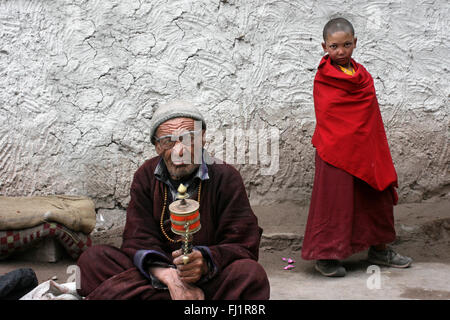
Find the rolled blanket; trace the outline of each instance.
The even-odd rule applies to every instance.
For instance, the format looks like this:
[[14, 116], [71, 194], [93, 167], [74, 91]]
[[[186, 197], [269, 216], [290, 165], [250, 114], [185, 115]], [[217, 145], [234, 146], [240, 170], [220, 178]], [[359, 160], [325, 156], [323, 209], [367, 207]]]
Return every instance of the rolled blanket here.
[[24, 229], [36, 226], [45, 222], [57, 222], [76, 232], [80, 231], [86, 234], [92, 232], [95, 226], [96, 220], [95, 206], [93, 201], [87, 197], [65, 196], [37, 196], [33, 197], [0, 197], [0, 230], [15, 230]]
[[58, 223], [42, 223], [40, 225], [25, 229], [18, 230], [0, 231], [0, 260], [6, 258], [13, 253], [27, 249], [37, 242], [38, 242], [47, 237], [53, 237], [59, 241], [67, 252], [73, 259], [77, 259], [83, 251], [92, 245], [92, 242], [90, 237], [81, 232], [75, 232]]

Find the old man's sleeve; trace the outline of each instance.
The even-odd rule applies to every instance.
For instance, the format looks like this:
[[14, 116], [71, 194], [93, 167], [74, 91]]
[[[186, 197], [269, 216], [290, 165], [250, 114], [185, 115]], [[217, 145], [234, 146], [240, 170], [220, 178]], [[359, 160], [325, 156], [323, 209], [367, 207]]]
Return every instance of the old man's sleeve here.
[[262, 230], [258, 225], [257, 218], [251, 208], [242, 179], [238, 171], [230, 165], [224, 164], [214, 165], [215, 169], [211, 175], [214, 181], [212, 191], [217, 202], [212, 206], [215, 208], [213, 215], [215, 222], [216, 228], [214, 232], [215, 243], [208, 247], [211, 259], [218, 272], [234, 261], [240, 259], [247, 259], [258, 260], [259, 247]]
[[155, 201], [155, 199], [159, 199], [160, 197], [155, 198], [155, 193], [160, 192], [155, 189], [154, 179], [152, 170], [155, 165], [151, 162], [146, 163], [135, 173], [131, 187], [130, 194], [131, 198], [127, 211], [127, 219], [123, 235], [122, 249], [134, 262], [144, 275], [149, 276], [146, 267], [148, 261], [156, 261], [165, 264], [172, 264], [172, 258], [167, 251], [166, 244], [161, 240], [160, 227], [157, 221], [154, 217], [154, 213], [161, 206], [160, 201]]

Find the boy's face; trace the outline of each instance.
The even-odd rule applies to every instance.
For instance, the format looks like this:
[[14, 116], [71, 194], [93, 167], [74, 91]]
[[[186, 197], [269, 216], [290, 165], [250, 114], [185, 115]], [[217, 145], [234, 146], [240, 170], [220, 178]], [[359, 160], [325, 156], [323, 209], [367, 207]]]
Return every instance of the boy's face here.
[[327, 38], [325, 43], [322, 43], [322, 46], [325, 52], [328, 53], [333, 63], [340, 65], [344, 67], [350, 67], [350, 59], [352, 55], [353, 51], [356, 46], [357, 39], [349, 33], [342, 31], [338, 31], [331, 34], [329, 34]]

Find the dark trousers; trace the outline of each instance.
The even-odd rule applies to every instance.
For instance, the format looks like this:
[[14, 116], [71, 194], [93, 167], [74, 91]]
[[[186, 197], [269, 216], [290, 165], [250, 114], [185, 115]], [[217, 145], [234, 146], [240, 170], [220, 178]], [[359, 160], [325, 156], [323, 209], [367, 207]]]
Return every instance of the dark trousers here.
[[[157, 289], [152, 287], [150, 282], [137, 268], [126, 254], [118, 248], [106, 245], [100, 245], [89, 248], [81, 255], [78, 262], [81, 272], [81, 288], [77, 292], [88, 299], [100, 299], [105, 300], [118, 299], [167, 300], [171, 299], [169, 291], [165, 289]], [[267, 276], [263, 268], [258, 262], [248, 259], [237, 260], [226, 267], [212, 279], [198, 286], [203, 290], [206, 300], [269, 300], [270, 288]]]

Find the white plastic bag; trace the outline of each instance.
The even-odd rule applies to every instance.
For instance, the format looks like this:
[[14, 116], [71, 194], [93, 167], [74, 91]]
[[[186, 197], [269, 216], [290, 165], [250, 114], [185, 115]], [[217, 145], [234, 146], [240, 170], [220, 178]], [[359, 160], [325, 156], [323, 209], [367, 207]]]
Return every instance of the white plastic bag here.
[[49, 280], [39, 285], [34, 289], [22, 297], [20, 300], [81, 300], [83, 297], [79, 296], [76, 290], [76, 283], [72, 282], [61, 284], [56, 283], [52, 280]]

